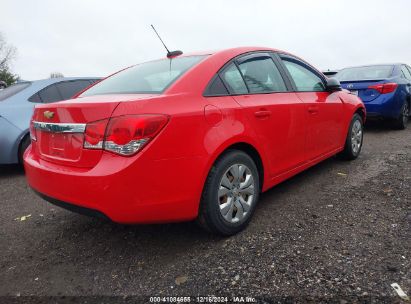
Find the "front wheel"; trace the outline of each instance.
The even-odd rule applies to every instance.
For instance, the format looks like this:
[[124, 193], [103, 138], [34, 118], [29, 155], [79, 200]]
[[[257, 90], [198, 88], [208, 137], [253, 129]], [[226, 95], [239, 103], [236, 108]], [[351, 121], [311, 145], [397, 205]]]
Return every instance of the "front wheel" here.
[[348, 160], [352, 160], [356, 159], [359, 155], [361, 151], [363, 142], [363, 120], [361, 116], [357, 113], [355, 113], [352, 118], [349, 128], [345, 144], [344, 149], [339, 155], [341, 158]]
[[258, 170], [252, 158], [247, 154], [241, 151], [235, 150], [231, 150], [226, 153], [217, 160], [210, 171], [204, 188], [199, 210], [198, 223], [207, 230], [213, 233], [227, 236], [235, 234], [245, 228], [249, 222], [255, 209], [256, 204], [258, 200], [260, 189], [260, 184]]

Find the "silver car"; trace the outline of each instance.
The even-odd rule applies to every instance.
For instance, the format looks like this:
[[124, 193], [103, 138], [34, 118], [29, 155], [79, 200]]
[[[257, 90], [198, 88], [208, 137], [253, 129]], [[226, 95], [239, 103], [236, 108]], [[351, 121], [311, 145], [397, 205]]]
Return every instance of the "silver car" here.
[[95, 77], [93, 78], [56, 78], [34, 81], [26, 81], [17, 83], [0, 91], [0, 164], [11, 164], [21, 162], [22, 156], [25, 150], [30, 144], [29, 129], [30, 120], [36, 103], [49, 103], [69, 99], [74, 95], [100, 79]]

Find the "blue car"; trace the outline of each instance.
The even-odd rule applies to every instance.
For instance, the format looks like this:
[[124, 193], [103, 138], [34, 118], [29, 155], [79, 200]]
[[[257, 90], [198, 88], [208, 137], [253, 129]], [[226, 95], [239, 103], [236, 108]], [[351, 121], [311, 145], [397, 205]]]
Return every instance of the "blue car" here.
[[69, 99], [78, 92], [82, 90], [99, 80], [98, 78], [51, 78], [51, 79], [32, 81], [25, 81], [17, 83], [0, 91], [0, 164], [12, 164], [21, 162], [23, 153], [30, 143], [29, 130], [29, 126], [34, 106], [38, 103], [49, 103]]
[[346, 68], [339, 71], [334, 77], [340, 81], [343, 88], [349, 90], [354, 94], [359, 96], [364, 103], [367, 111], [367, 118], [378, 118], [389, 119], [396, 129], [405, 129], [408, 123], [410, 114], [411, 93], [411, 68], [405, 64], [386, 64], [382, 65], [372, 65]]

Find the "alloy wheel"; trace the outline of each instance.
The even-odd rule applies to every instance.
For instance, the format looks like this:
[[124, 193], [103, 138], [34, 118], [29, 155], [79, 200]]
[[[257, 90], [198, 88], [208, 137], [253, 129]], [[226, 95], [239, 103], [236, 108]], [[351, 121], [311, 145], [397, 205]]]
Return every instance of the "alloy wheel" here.
[[221, 214], [226, 221], [230, 223], [237, 223], [246, 219], [249, 212], [254, 201], [255, 191], [256, 191], [255, 186], [254, 178], [250, 169], [245, 164], [234, 164], [224, 173], [221, 179], [219, 187], [218, 196], [220, 211]]
[[363, 136], [363, 128], [361, 123], [359, 120], [355, 120], [352, 127], [351, 136], [352, 151], [356, 154], [359, 152], [362, 144]]

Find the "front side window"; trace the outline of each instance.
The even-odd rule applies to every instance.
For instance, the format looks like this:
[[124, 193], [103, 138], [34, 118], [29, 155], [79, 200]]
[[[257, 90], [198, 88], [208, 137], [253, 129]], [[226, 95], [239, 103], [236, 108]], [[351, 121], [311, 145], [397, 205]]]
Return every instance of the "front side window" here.
[[291, 58], [286, 57], [282, 57], [282, 60], [291, 77], [295, 84], [297, 91], [313, 91], [317, 92], [326, 90], [325, 86], [322, 80], [319, 76], [309, 69], [304, 65], [298, 61]]
[[100, 82], [80, 95], [80, 97], [96, 95], [111, 94], [157, 94], [161, 93], [174, 82], [184, 73], [189, 69], [201, 61], [206, 56], [189, 56], [170, 59], [163, 59], [139, 64], [122, 71]]
[[240, 63], [239, 67], [250, 93], [256, 93], [283, 92], [287, 91], [286, 86], [278, 69], [270, 57], [253, 57]]
[[247, 94], [248, 90], [240, 73], [240, 72], [237, 67], [234, 63], [231, 63], [221, 74], [221, 76], [224, 82], [227, 86], [231, 94]]
[[28, 87], [32, 83], [28, 82], [21, 82], [23, 83], [18, 83], [4, 89], [0, 91], [0, 101], [2, 101], [18, 93]]

